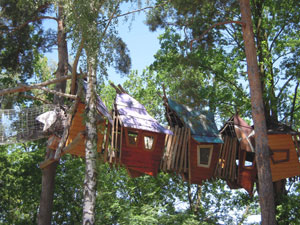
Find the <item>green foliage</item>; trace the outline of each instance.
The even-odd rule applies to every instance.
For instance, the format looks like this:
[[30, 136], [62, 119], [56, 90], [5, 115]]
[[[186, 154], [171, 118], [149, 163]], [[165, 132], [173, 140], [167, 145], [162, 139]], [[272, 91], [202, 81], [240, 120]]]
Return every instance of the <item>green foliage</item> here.
[[36, 144], [28, 143], [20, 145], [0, 146], [0, 194], [1, 198], [0, 211], [0, 220], [1, 224], [36, 224], [37, 211], [39, 204], [41, 181], [41, 171], [38, 164], [42, 159], [43, 152], [45, 151], [45, 147], [43, 147], [43, 142], [36, 142]]

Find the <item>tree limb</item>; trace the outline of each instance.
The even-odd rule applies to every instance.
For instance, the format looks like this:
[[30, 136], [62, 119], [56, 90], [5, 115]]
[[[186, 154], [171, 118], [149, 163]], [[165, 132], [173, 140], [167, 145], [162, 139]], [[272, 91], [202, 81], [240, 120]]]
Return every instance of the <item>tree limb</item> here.
[[35, 89], [39, 89], [47, 92], [50, 93], [57, 95], [57, 96], [69, 98], [73, 99], [77, 99], [77, 95], [68, 94], [64, 93], [49, 89], [45, 87], [44, 87], [39, 86], [35, 87]]
[[21, 84], [17, 87], [5, 89], [0, 91], [0, 96], [7, 94], [10, 94], [20, 92], [24, 92], [33, 89], [40, 89], [39, 87], [47, 86], [48, 85], [61, 82], [68, 79], [71, 79], [72, 76], [70, 75], [68, 76], [64, 76], [57, 79], [52, 80], [36, 84], [32, 85], [29, 85]]
[[294, 77], [292, 75], [284, 84], [280, 90], [277, 96], [275, 97], [278, 98], [280, 97], [282, 93], [285, 88]]
[[199, 40], [203, 39], [204, 35], [208, 33], [209, 31], [215, 27], [220, 25], [233, 24], [233, 23], [243, 25], [241, 26], [245, 26], [245, 23], [241, 21], [224, 21], [222, 22], [221, 22], [214, 24], [211, 26], [205, 31], [201, 34], [199, 38], [197, 38], [193, 39], [190, 43], [190, 47], [192, 50], [192, 45], [194, 41], [201, 41]]
[[57, 21], [59, 20], [55, 17], [47, 16], [39, 16], [41, 17], [36, 17], [36, 18], [29, 20], [22, 24], [18, 26], [13, 28], [12, 30], [11, 28], [11, 32], [15, 32], [14, 31], [22, 29], [24, 27], [30, 23], [33, 22], [44, 19], [52, 19]]
[[82, 50], [84, 46], [84, 41], [85, 43], [84, 37], [82, 37], [79, 48], [78, 48], [75, 58], [73, 65], [72, 71], [71, 90], [71, 94], [75, 94], [76, 81], [77, 75], [77, 71], [76, 73], [77, 69], [78, 63]]
[[271, 53], [273, 46], [273, 45], [277, 39], [284, 29], [285, 28], [285, 24], [276, 35], [273, 40], [270, 46], [269, 50]]
[[292, 127], [294, 117], [294, 113], [295, 105], [296, 102], [298, 89], [299, 85], [299, 81], [298, 81], [295, 88], [293, 101], [292, 106], [291, 113], [290, 111], [291, 116], [290, 120], [290, 124]]

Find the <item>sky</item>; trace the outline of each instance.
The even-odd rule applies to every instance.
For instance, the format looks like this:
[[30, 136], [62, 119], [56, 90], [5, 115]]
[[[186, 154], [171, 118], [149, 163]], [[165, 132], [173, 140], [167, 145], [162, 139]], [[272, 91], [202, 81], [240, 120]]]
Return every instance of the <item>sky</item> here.
[[[148, 27], [145, 23], [146, 17], [146, 12], [133, 13], [135, 15], [130, 15], [128, 21], [123, 20], [126, 18], [120, 18], [118, 28], [119, 35], [122, 39], [127, 45], [130, 54], [132, 65], [131, 70], [138, 70], [139, 74], [148, 66], [154, 61], [154, 55], [158, 50], [160, 46], [158, 40], [158, 36], [164, 32], [162, 30], [154, 32], [149, 31]], [[116, 84], [122, 84], [126, 80], [126, 76], [122, 78], [120, 74], [116, 73], [114, 69], [110, 67], [109, 71], [109, 75], [108, 79], [112, 81]], [[46, 56], [49, 60], [49, 64], [57, 63], [57, 51], [53, 50], [52, 52], [46, 54]], [[56, 22], [46, 20], [45, 27], [50, 27], [56, 31]], [[123, 6], [122, 9], [123, 13], [134, 10], [137, 7]]]
[[[125, 22], [121, 20], [119, 23], [119, 35], [127, 45], [128, 49], [129, 49], [132, 62], [131, 70], [138, 70], [139, 74], [148, 66], [154, 61], [154, 55], [158, 50], [160, 46], [158, 40], [158, 36], [163, 33], [162, 30], [155, 32], [150, 32], [145, 22], [146, 19], [145, 12], [135, 13], [134, 19], [131, 23], [130, 21]], [[125, 80], [120, 78], [120, 75], [116, 73], [113, 69], [109, 69], [109, 79], [116, 83]]]

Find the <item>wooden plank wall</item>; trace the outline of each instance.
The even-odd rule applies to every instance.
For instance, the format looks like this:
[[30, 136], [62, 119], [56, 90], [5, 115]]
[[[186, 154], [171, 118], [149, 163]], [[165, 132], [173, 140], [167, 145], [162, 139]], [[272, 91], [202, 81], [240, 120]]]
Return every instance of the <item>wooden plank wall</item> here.
[[[85, 139], [84, 135], [85, 129], [85, 125], [83, 115], [84, 115], [85, 105], [81, 103], [79, 103], [77, 107], [77, 110], [71, 123], [71, 125], [68, 138], [67, 139], [66, 145], [67, 151], [64, 151], [63, 154], [69, 153], [70, 154], [81, 157], [85, 157]], [[104, 136], [105, 126], [105, 121], [100, 124], [98, 124], [98, 138], [97, 147], [98, 145], [97, 152], [101, 151]]]
[[[273, 135], [268, 135], [269, 142], [269, 146], [271, 151], [275, 150], [272, 156], [273, 160], [270, 161], [273, 182], [278, 181], [282, 179], [288, 178], [300, 175], [300, 165], [299, 160], [295, 146], [291, 135], [287, 134], [275, 134]], [[277, 151], [276, 153], [276, 150], [289, 150], [289, 155], [287, 156], [287, 154], [283, 152]], [[287, 157], [288, 161], [284, 161]], [[275, 159], [275, 163], [273, 162]], [[276, 161], [278, 162], [280, 163], [276, 163]], [[283, 161], [281, 162], [278, 161]]]
[[236, 155], [238, 151], [238, 141], [236, 137], [232, 137], [224, 134], [223, 138], [224, 142], [221, 146], [219, 157], [214, 176], [222, 179], [232, 181], [236, 181], [237, 179], [237, 175], [236, 171], [237, 171], [236, 159]]
[[160, 169], [165, 172], [175, 172], [179, 173], [188, 172], [188, 148], [190, 136], [190, 129], [186, 127], [179, 128], [178, 126], [174, 126], [176, 127], [169, 128], [173, 133], [173, 135], [166, 135], [165, 142], [165, 150], [161, 163]]

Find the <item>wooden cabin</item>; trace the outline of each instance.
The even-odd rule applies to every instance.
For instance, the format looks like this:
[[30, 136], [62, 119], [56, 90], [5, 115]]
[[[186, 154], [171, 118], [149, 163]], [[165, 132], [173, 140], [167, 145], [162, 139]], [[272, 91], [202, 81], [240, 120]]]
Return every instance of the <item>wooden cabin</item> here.
[[162, 170], [169, 172], [173, 171], [179, 173], [192, 184], [202, 184], [203, 180], [208, 180], [214, 176], [214, 171], [218, 160], [219, 152], [222, 141], [220, 137], [214, 120], [214, 116], [212, 113], [205, 111], [193, 111], [169, 98], [164, 97], [164, 103], [166, 110], [166, 117], [170, 126], [171, 126], [174, 134], [173, 136], [168, 136], [166, 140], [166, 151], [162, 161]]
[[[65, 145], [61, 152], [61, 155], [69, 154], [80, 157], [85, 157], [85, 139], [86, 129], [84, 121], [84, 116], [85, 106], [86, 105], [79, 101], [74, 104], [75, 109], [71, 120]], [[112, 119], [110, 114], [109, 114], [108, 110], [100, 98], [101, 97], [97, 97], [97, 113], [98, 111], [97, 126], [99, 131], [98, 134], [97, 151], [101, 153], [105, 130], [106, 132], [107, 123], [112, 123]], [[52, 143], [49, 147], [55, 150], [59, 144], [60, 138], [53, 135], [50, 139]]]
[[272, 177], [272, 181], [275, 182], [284, 179], [294, 177], [300, 175], [300, 168], [299, 157], [300, 159], [299, 150], [299, 137], [300, 133], [293, 130], [289, 127], [283, 124], [272, 125], [268, 130], [268, 139], [269, 147], [271, 154], [270, 158], [271, 158], [270, 162]]
[[171, 130], [166, 129], [162, 126], [153, 118], [149, 114], [143, 105], [126, 93], [119, 91], [115, 99], [114, 112], [114, 121], [112, 131], [112, 143], [113, 151], [109, 154], [110, 162], [116, 162], [126, 167], [131, 177], [137, 177], [146, 174], [153, 176], [156, 176], [159, 170], [160, 163], [164, 148], [165, 134], [172, 134]]
[[[74, 104], [72, 107], [70, 115], [68, 117], [65, 125], [66, 127], [61, 138], [53, 134], [48, 140], [48, 147], [50, 151], [47, 150], [46, 157], [47, 159], [40, 164], [40, 168], [42, 169], [46, 167], [52, 163], [59, 160], [62, 155], [66, 154], [70, 154], [79, 157], [85, 157], [85, 139], [86, 131], [84, 120], [84, 115], [85, 105], [78, 99], [76, 99]], [[97, 120], [98, 134], [97, 151], [100, 152], [102, 151], [102, 146], [104, 138], [104, 134], [106, 133], [106, 144], [108, 139], [108, 132], [106, 128], [110, 126], [113, 122], [112, 118], [102, 100], [97, 95], [97, 104], [96, 104], [98, 115]]]
[[252, 127], [248, 125], [245, 121], [236, 114], [228, 120], [220, 131], [223, 139], [224, 143], [221, 148], [220, 153], [219, 160], [215, 174], [217, 178], [218, 177], [227, 181], [227, 183], [230, 187], [234, 189], [239, 188], [243, 188], [250, 194], [252, 194], [255, 180], [257, 182], [257, 170], [255, 160], [255, 152], [254, 131]]
[[[85, 131], [86, 129], [84, 121], [84, 116], [85, 104], [79, 102], [77, 105], [76, 110], [72, 119], [68, 137], [66, 143], [64, 151], [61, 153], [65, 154], [70, 153], [68, 154], [74, 155], [80, 157], [85, 157]], [[105, 131], [108, 123], [112, 123], [112, 119], [110, 114], [109, 114], [108, 110], [98, 95], [97, 100], [97, 106], [96, 104], [98, 114], [97, 121], [98, 134], [97, 149], [98, 153], [102, 151], [102, 146], [104, 138]]]

